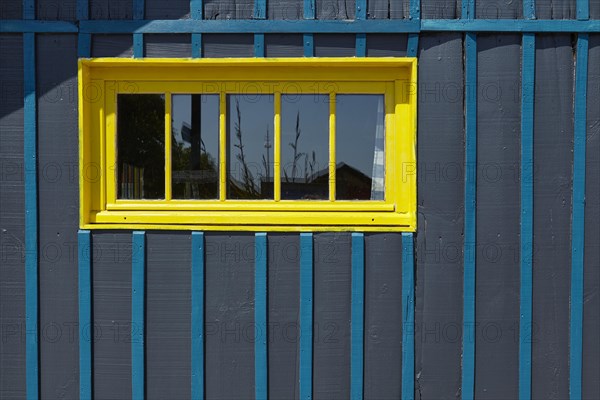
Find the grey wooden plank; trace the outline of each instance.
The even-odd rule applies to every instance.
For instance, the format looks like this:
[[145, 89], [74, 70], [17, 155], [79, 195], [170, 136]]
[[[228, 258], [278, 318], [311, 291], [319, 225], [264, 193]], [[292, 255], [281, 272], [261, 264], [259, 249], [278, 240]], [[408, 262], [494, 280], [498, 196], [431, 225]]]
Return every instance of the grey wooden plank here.
[[475, 0], [475, 10], [476, 18], [483, 19], [521, 19], [523, 15], [523, 1], [503, 1], [499, 2], [495, 0]]
[[314, 34], [314, 51], [316, 57], [350, 57], [355, 56], [355, 35], [349, 34]]
[[316, 19], [325, 20], [350, 20], [355, 18], [355, 0], [316, 0], [315, 5], [315, 13]]
[[144, 0], [145, 12], [145, 19], [186, 19], [190, 18], [190, 0], [171, 0], [167, 1], [161, 0]]
[[109, 20], [128, 19], [132, 19], [133, 13], [133, 0], [89, 0], [89, 19], [98, 20]]
[[133, 35], [92, 35], [92, 57], [133, 57]]
[[463, 79], [462, 33], [443, 33], [421, 36], [419, 43], [419, 106], [418, 125], [419, 137], [417, 153], [418, 167], [417, 199], [418, 207], [418, 222], [415, 303], [415, 398], [420, 399], [445, 399], [460, 396], [461, 379], [463, 284], [464, 177], [462, 167], [464, 162]]
[[535, 8], [536, 18], [541, 19], [576, 19], [576, 0], [535, 0]]
[[569, 394], [569, 353], [567, 344], [569, 340], [569, 307], [571, 263], [571, 216], [573, 149], [573, 77], [574, 61], [570, 35], [549, 35], [536, 36], [536, 70], [534, 132], [534, 241], [533, 245], [532, 398], [567, 398]]
[[366, 55], [369, 57], [405, 57], [407, 48], [408, 35], [404, 34], [367, 34], [366, 51]]
[[204, 19], [251, 19], [253, 14], [254, 0], [203, 0], [204, 10]]
[[461, 12], [461, 0], [421, 0], [421, 18], [426, 19], [453, 19], [460, 18]]
[[518, 398], [519, 346], [515, 339], [519, 330], [520, 252], [520, 96], [518, 84], [520, 77], [521, 35], [478, 35], [477, 118], [477, 243], [475, 255], [477, 268], [476, 281], [476, 312], [475, 397], [482, 399]]
[[190, 399], [191, 393], [191, 235], [185, 232], [161, 233], [147, 233], [146, 304], [146, 398], [151, 399]]
[[144, 55], [149, 58], [156, 57], [173, 57], [186, 58], [191, 57], [191, 34], [149, 34], [144, 36]]
[[351, 238], [349, 233], [320, 233], [314, 235], [314, 315], [313, 336], [314, 340], [313, 355], [313, 396], [314, 400], [327, 399], [346, 399], [350, 397], [350, 319], [351, 311], [350, 307], [351, 283]]
[[255, 398], [254, 376], [254, 235], [239, 233], [226, 234], [211, 233], [205, 235], [205, 258], [206, 262], [205, 295], [205, 390], [206, 398], [229, 400]]
[[77, 0], [38, 0], [35, 2], [36, 12], [36, 19], [41, 20], [54, 20], [73, 21], [77, 20]]
[[402, 235], [397, 233], [374, 233], [365, 235], [365, 325], [364, 370], [364, 398], [376, 400], [397, 399], [401, 398], [402, 355], [402, 241]]
[[304, 4], [303, 0], [281, 0], [277, 1], [267, 1], [267, 11], [268, 19], [279, 20], [294, 20], [303, 19], [303, 10]]
[[268, 240], [268, 336], [268, 373], [269, 397], [273, 399], [296, 399], [299, 395], [299, 301], [300, 297], [299, 282], [299, 234], [286, 234], [268, 233]]
[[304, 53], [303, 42], [303, 36], [300, 34], [272, 34], [268, 35], [265, 35], [265, 57], [303, 57]]
[[77, 35], [54, 34], [50, 35], [38, 35], [36, 47], [38, 132], [39, 261], [40, 376], [40, 398], [77, 398], [79, 391], [79, 371], [78, 337], [76, 327], [78, 316], [77, 234], [79, 223], [79, 196], [77, 166], [78, 162], [77, 85]]
[[250, 34], [203, 34], [203, 53], [204, 57], [209, 58], [213, 57], [217, 58], [222, 57], [254, 57], [254, 37]]
[[373, 0], [367, 2], [367, 19], [403, 19], [409, 17], [409, 12], [410, 0]]
[[93, 328], [85, 328], [83, 340], [93, 338], [93, 362], [92, 366], [93, 380], [93, 398], [109, 400], [118, 400], [131, 397], [132, 390], [131, 383], [131, 290], [132, 241], [130, 232], [105, 232], [93, 232], [92, 239], [92, 304]]
[[0, 399], [25, 399], [25, 292], [24, 201], [23, 146], [23, 47], [22, 36], [15, 34], [8, 35], [2, 34], [0, 38], [0, 82], [2, 82], [0, 107], [0, 329], [2, 336], [0, 343]]

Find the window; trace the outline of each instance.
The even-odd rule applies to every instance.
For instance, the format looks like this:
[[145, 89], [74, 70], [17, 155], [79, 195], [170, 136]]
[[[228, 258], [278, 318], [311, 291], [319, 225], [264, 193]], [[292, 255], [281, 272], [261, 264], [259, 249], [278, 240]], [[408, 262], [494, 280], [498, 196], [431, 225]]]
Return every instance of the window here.
[[416, 89], [416, 60], [411, 58], [188, 59], [80, 59], [79, 67], [81, 228], [242, 230], [291, 231], [311, 230], [414, 231], [416, 227]]

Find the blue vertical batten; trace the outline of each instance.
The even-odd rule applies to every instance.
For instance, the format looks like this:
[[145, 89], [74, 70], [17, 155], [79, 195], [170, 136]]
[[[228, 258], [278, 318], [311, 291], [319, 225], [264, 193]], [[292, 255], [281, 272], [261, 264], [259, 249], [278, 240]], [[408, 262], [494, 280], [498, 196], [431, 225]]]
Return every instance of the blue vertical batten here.
[[367, 0], [356, 0], [356, 15], [355, 19], [358, 20], [365, 20], [366, 18]]
[[[144, 41], [142, 33], [133, 33], [133, 58], [142, 58], [144, 55]], [[141, 20], [144, 18], [145, 8], [145, 0], [133, 0], [133, 20]]]
[[145, 1], [143, 0], [133, 0], [133, 19], [136, 20], [140, 20], [144, 19], [145, 10]]
[[26, 20], [34, 20], [35, 18], [35, 0], [23, 0], [23, 19]]
[[535, 19], [535, 0], [523, 0], [523, 15], [524, 19]]
[[531, 347], [532, 305], [532, 274], [533, 252], [533, 149], [535, 70], [535, 34], [525, 33], [522, 40], [521, 125], [521, 184], [520, 271], [520, 317], [519, 340], [519, 399], [526, 400], [531, 399]]
[[264, 57], [265, 55], [264, 38], [264, 34], [259, 33], [255, 33], [257, 34], [254, 34], [254, 56], [257, 57]]
[[420, 0], [410, 0], [409, 9], [409, 19], [417, 19], [417, 20], [421, 18], [420, 9]]
[[579, 34], [577, 42], [574, 115], [574, 145], [573, 188], [572, 234], [571, 297], [570, 322], [570, 399], [580, 399], [582, 395], [582, 371], [583, 309], [584, 266], [585, 218], [585, 183], [586, 161], [586, 123], [588, 56], [588, 34]]
[[268, 331], [267, 322], [267, 233], [256, 233], [255, 236], [255, 335], [255, 400], [267, 400], [268, 387], [267, 385], [268, 379], [267, 350]]
[[415, 57], [417, 56], [418, 48], [419, 34], [409, 34], [407, 46], [407, 56], [410, 57]]
[[303, 3], [303, 15], [304, 19], [315, 19], [315, 0], [304, 0]]
[[265, 19], [266, 17], [266, 0], [254, 0], [254, 7], [253, 18], [256, 19]]
[[463, 312], [463, 352], [462, 375], [462, 400], [468, 400], [473, 399], [474, 393], [475, 359], [475, 263], [476, 222], [476, 138], [476, 108], [477, 96], [476, 92], [477, 78], [477, 57], [476, 34], [467, 32], [465, 40], [466, 51], [465, 94], [465, 181], [464, 261]]
[[[25, 178], [25, 272], [26, 318], [26, 391], [28, 399], [37, 399], [39, 390], [38, 377], [38, 227], [37, 192], [37, 139], [36, 102], [35, 33], [23, 33], [24, 88], [24, 156]], [[28, 15], [24, 7], [24, 18]], [[28, 7], [28, 1], [23, 6]]]
[[413, 233], [402, 233], [402, 308], [403, 312], [402, 317], [403, 321], [402, 328], [402, 393], [401, 398], [404, 400], [414, 400], [414, 250]]
[[303, 35], [303, 42], [304, 56], [307, 57], [313, 57], [314, 55], [314, 37], [312, 33], [307, 33]]
[[87, 20], [89, 17], [89, 3], [88, 5], [89, 0], [77, 0], [77, 20]]
[[579, 20], [588, 20], [589, 18], [589, 0], [577, 0], [576, 5], [576, 18]]
[[91, 293], [91, 258], [92, 254], [91, 245], [91, 235], [89, 230], [80, 230], [78, 233], [78, 255], [79, 315], [79, 362], [80, 384], [80, 400], [91, 400], [92, 396], [91, 389], [92, 371], [91, 362], [92, 338], [94, 333], [91, 316], [91, 308], [92, 304]]
[[356, 46], [355, 44], [356, 57], [365, 57], [366, 55], [366, 34], [362, 33], [358, 33], [360, 34], [356, 34]]
[[141, 400], [145, 398], [145, 354], [144, 350], [145, 332], [145, 231], [134, 231], [132, 235], [132, 301], [131, 345], [132, 367], [132, 400]]
[[365, 254], [364, 235], [361, 233], [352, 233], [352, 253], [351, 298], [351, 400], [362, 400], [363, 396], [364, 354], [364, 322], [365, 270]]
[[467, 19], [471, 20], [475, 18], [475, 0], [462, 0], [461, 19]]
[[143, 34], [141, 33], [134, 33], [133, 36], [133, 54], [134, 58], [142, 58], [144, 55], [144, 51]]
[[82, 33], [78, 34], [78, 56], [81, 58], [87, 58], [91, 57], [91, 34], [85, 33]]
[[[192, 58], [198, 58], [202, 57], [202, 33], [194, 33], [191, 35], [192, 45]], [[203, 20], [203, 0], [190, 0], [190, 8], [191, 18], [195, 20]]]
[[191, 389], [191, 396], [193, 400], [204, 400], [204, 285], [205, 269], [204, 246], [204, 232], [192, 232], [191, 287]]
[[312, 396], [313, 327], [313, 237], [312, 233], [300, 233], [300, 340], [299, 393], [300, 400], [310, 400]]

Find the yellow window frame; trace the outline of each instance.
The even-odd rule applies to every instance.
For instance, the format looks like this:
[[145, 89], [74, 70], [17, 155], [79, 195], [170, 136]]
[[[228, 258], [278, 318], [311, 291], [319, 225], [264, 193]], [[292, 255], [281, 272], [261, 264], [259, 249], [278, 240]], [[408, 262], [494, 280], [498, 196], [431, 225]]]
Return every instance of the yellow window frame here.
[[[296, 58], [276, 59], [264, 58], [236, 59], [129, 59], [97, 58], [79, 60], [80, 227], [86, 229], [160, 229], [276, 231], [416, 231], [416, 58]], [[281, 177], [281, 132], [280, 127], [281, 95], [288, 93], [326, 94], [330, 96], [329, 177], [335, 177], [335, 131], [336, 119], [335, 98], [337, 94], [385, 94], [385, 200], [335, 200], [335, 178], [329, 181], [329, 201], [284, 200], [280, 199]], [[124, 93], [165, 93], [165, 200], [134, 200], [116, 199], [116, 107], [117, 95]], [[219, 162], [219, 200], [175, 200], [171, 198], [171, 94], [216, 94], [220, 95]], [[240, 93], [273, 94], [274, 101], [274, 200], [226, 200], [226, 95]]]

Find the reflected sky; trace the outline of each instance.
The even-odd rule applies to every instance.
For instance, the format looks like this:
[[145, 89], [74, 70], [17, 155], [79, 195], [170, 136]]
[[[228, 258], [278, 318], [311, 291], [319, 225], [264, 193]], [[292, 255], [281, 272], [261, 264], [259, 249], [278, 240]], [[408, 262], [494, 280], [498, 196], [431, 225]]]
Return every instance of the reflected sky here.
[[227, 198], [234, 199], [273, 199], [273, 170], [274, 150], [273, 145], [274, 129], [273, 125], [274, 115], [274, 102], [273, 95], [247, 94], [243, 95], [233, 94], [227, 96], [227, 162], [228, 166], [227, 171]]

